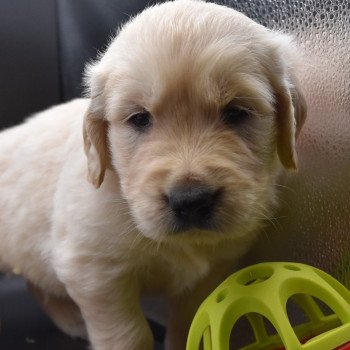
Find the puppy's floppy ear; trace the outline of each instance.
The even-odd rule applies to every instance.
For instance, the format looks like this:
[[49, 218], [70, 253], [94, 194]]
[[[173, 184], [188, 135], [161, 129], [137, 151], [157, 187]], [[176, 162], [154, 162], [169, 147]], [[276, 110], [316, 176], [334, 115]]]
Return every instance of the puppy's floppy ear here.
[[307, 113], [307, 109], [306, 102], [297, 80], [290, 65], [297, 65], [300, 60], [301, 53], [296, 48], [291, 37], [284, 34], [274, 33], [274, 50], [272, 50], [273, 56], [268, 64], [269, 79], [272, 87], [275, 98], [275, 106], [277, 122], [277, 152], [280, 160], [283, 166], [288, 169], [297, 169], [297, 158], [295, 144], [297, 138], [305, 121]]
[[276, 101], [277, 129], [277, 152], [280, 160], [284, 167], [288, 169], [297, 169], [297, 158], [295, 146], [295, 142], [305, 121], [307, 111], [305, 99], [297, 83], [295, 77], [292, 82], [290, 79], [287, 83], [286, 81], [275, 82], [274, 90]]
[[110, 158], [108, 148], [107, 134], [108, 132], [108, 122], [101, 116], [94, 114], [90, 104], [90, 106], [84, 117], [83, 130], [84, 148], [88, 163], [88, 179], [96, 188], [100, 187], [104, 179], [105, 172], [107, 167], [110, 167]]
[[112, 169], [110, 158], [108, 143], [108, 122], [105, 117], [105, 109], [104, 111], [105, 102], [104, 91], [107, 79], [107, 75], [104, 71], [103, 66], [100, 61], [93, 62], [87, 65], [84, 76], [84, 83], [86, 87], [85, 95], [90, 98], [90, 103], [84, 117], [83, 128], [84, 149], [87, 157], [88, 169], [88, 181], [93, 184], [96, 188], [100, 187], [104, 179], [106, 168]]

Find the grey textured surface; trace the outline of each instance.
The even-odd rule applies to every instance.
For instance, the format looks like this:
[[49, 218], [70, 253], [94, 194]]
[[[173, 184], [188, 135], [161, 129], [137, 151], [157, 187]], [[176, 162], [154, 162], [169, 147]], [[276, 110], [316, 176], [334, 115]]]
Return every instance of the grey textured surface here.
[[281, 206], [271, 223], [262, 234], [256, 245], [248, 255], [244, 265], [263, 260], [286, 260], [304, 262], [317, 266], [329, 272], [349, 286], [350, 280], [350, 121], [350, 5], [348, 1], [334, 0], [324, 1], [316, 0], [244, 1], [232, 0], [225, 3], [245, 13], [250, 17], [271, 28], [294, 34], [302, 50], [302, 62], [304, 66], [300, 71], [299, 78], [308, 103], [308, 119], [298, 142], [299, 164], [299, 173], [287, 174], [281, 188]]

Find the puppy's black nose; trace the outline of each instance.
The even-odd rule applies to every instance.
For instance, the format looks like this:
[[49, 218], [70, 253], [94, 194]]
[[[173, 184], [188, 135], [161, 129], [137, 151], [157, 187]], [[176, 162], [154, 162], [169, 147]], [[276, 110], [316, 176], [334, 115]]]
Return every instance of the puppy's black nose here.
[[218, 191], [214, 191], [203, 186], [188, 185], [185, 185], [174, 188], [169, 194], [168, 199], [169, 206], [174, 214], [176, 225], [180, 231], [182, 229], [187, 229], [191, 227], [196, 227], [202, 229], [210, 229], [212, 226], [212, 219], [218, 196]]

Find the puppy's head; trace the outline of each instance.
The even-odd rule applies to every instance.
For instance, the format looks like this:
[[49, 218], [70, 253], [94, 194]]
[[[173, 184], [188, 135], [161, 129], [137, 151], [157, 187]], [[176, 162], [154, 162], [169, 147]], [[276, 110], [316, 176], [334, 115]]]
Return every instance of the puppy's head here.
[[274, 199], [274, 182], [281, 165], [290, 169], [296, 168], [295, 140], [305, 118], [305, 106], [303, 97], [293, 77], [292, 66], [293, 49], [288, 37], [269, 31], [232, 9], [204, 2], [183, 0], [159, 5], [146, 10], [127, 24], [112, 42], [100, 61], [89, 67], [87, 77], [92, 102], [85, 118], [84, 135], [90, 181], [97, 187], [101, 186], [106, 168], [110, 167], [119, 175], [122, 193], [128, 204], [138, 228], [145, 236], [157, 240], [185, 232], [187, 236], [200, 237], [244, 236], [255, 228]]

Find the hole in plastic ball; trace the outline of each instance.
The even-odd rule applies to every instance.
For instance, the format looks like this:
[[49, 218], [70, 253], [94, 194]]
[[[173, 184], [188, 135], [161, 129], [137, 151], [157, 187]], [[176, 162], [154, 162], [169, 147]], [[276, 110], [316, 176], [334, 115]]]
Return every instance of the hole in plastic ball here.
[[245, 271], [240, 275], [238, 276], [237, 281], [240, 284], [245, 286], [249, 286], [255, 284], [261, 283], [269, 279], [273, 274], [273, 269], [269, 266], [261, 266]]
[[294, 271], [298, 271], [302, 270], [297, 266], [293, 265], [285, 265], [284, 268], [290, 270]]
[[227, 291], [226, 290], [222, 290], [224, 291], [220, 291], [217, 295], [216, 298], [216, 302], [219, 303], [221, 303], [224, 299], [225, 301], [225, 299], [227, 295]]

